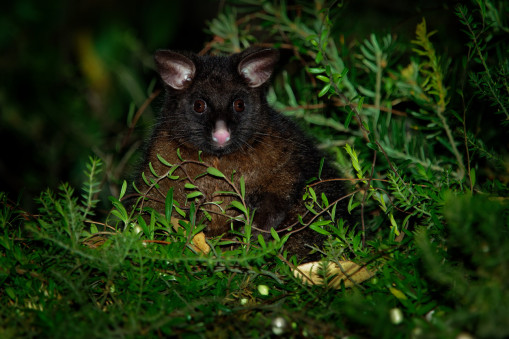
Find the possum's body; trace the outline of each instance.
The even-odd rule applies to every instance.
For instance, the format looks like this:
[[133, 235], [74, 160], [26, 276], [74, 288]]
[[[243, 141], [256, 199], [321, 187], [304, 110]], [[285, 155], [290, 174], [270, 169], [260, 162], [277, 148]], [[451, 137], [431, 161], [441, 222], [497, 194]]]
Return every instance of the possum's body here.
[[[278, 57], [277, 52], [271, 49], [247, 51], [227, 57], [201, 57], [191, 54], [182, 54], [169, 51], [158, 51], [155, 57], [159, 72], [166, 88], [167, 93], [160, 119], [148, 144], [142, 169], [146, 176], [150, 176], [149, 161], [159, 176], [170, 169], [158, 160], [157, 154], [172, 164], [178, 164], [185, 160], [192, 160], [173, 172], [183, 180], [173, 180], [166, 178], [158, 182], [159, 189], [149, 189], [141, 179], [136, 184], [142, 192], [148, 191], [146, 205], [163, 212], [165, 196], [168, 190], [173, 186], [175, 199], [182, 206], [189, 206], [186, 196], [191, 191], [184, 187], [190, 178], [203, 194], [199, 202], [222, 201], [221, 207], [226, 208], [233, 198], [227, 195], [216, 195], [218, 191], [233, 190], [225, 180], [210, 175], [199, 176], [206, 171], [206, 166], [195, 163], [199, 160], [218, 169], [229, 178], [235, 170], [234, 182], [243, 176], [245, 181], [246, 203], [255, 213], [253, 226], [264, 231], [280, 230], [299, 221], [296, 215], [304, 215], [306, 211], [302, 199], [307, 179], [318, 177], [322, 155], [314, 145], [294, 123], [269, 107], [265, 98], [267, 84]], [[286, 245], [289, 252], [303, 259], [311, 249], [305, 245], [318, 245], [323, 239], [314, 231], [305, 229], [292, 235]], [[213, 205], [206, 205], [212, 217], [205, 231], [208, 236], [220, 235], [230, 230], [229, 217], [220, 214], [220, 208]], [[344, 195], [343, 185], [336, 180], [314, 187], [319, 192], [325, 192], [330, 202]], [[322, 180], [338, 176], [326, 163], [321, 174]], [[341, 203], [337, 211], [340, 216], [347, 215]], [[231, 209], [226, 214], [233, 216], [238, 213]], [[262, 232], [270, 239], [269, 232]], [[294, 230], [303, 226], [298, 223]]]

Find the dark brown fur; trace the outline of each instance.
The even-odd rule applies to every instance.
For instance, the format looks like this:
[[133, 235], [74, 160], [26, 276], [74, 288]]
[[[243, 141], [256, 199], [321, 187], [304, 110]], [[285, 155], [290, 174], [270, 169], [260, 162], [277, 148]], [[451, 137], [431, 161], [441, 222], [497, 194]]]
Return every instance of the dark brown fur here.
[[[156, 63], [166, 87], [167, 93], [161, 116], [147, 147], [142, 169], [146, 176], [150, 178], [149, 161], [159, 176], [170, 170], [157, 159], [157, 153], [173, 165], [183, 162], [176, 154], [179, 148], [182, 159], [197, 161], [199, 149], [203, 151], [200, 158], [205, 164], [216, 167], [229, 178], [235, 170], [235, 183], [243, 175], [246, 183], [246, 202], [250, 208], [255, 210], [254, 227], [267, 231], [273, 228], [280, 230], [296, 222], [298, 214], [303, 215], [306, 211], [302, 201], [306, 180], [317, 177], [322, 156], [311, 142], [293, 122], [270, 108], [265, 100], [266, 84], [277, 58], [275, 50], [250, 50], [228, 57], [201, 57], [191, 54], [176, 54], [172, 52], [163, 51], [156, 53]], [[173, 173], [182, 179], [177, 181], [166, 178], [159, 182], [159, 189], [148, 189], [141, 179], [137, 181], [138, 188], [150, 198], [143, 204], [163, 212], [165, 196], [170, 188], [174, 187], [174, 197], [183, 207], [190, 205], [185, 196], [191, 191], [183, 187], [189, 178], [195, 178], [194, 183], [204, 195], [199, 202], [221, 201], [224, 208], [231, 202], [232, 197], [214, 193], [233, 190], [224, 180], [208, 175], [198, 176], [206, 171], [206, 166], [193, 163], [187, 163]], [[292, 235], [286, 246], [290, 253], [304, 259], [310, 249], [306, 245], [319, 245], [323, 240], [316, 232], [306, 229]], [[207, 236], [217, 236], [228, 232], [231, 226], [228, 217], [220, 214], [220, 210], [211, 204], [204, 207], [211, 211], [212, 220], [205, 229]], [[219, 147], [210, 137], [217, 120], [225, 120], [231, 133], [231, 141]], [[325, 192], [330, 202], [344, 195], [343, 185], [337, 181], [315, 187], [318, 193]], [[207, 103], [207, 111], [200, 115], [188, 107], [201, 98]], [[246, 110], [239, 114], [231, 109], [231, 103], [239, 97], [246, 103]], [[335, 171], [325, 164], [321, 179], [337, 177]], [[239, 70], [245, 64], [249, 64], [248, 72], [254, 72], [247, 76]], [[347, 216], [341, 203], [337, 210], [339, 216]], [[230, 208], [226, 214], [233, 216], [239, 213]], [[185, 71], [189, 71], [193, 74], [185, 81]], [[167, 59], [174, 63], [168, 67]], [[270, 239], [269, 232], [263, 234]]]

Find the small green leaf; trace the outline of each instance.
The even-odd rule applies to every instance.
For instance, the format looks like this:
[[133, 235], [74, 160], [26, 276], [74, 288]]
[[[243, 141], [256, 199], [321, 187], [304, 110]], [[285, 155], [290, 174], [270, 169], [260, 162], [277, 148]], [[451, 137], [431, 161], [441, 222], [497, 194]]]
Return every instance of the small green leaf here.
[[13, 300], [16, 301], [16, 296], [15, 289], [11, 287], [6, 287], [4, 290], [9, 297]]
[[374, 73], [378, 72], [377, 71], [377, 68], [375, 64], [374, 63], [367, 60], [368, 59], [364, 59], [363, 58], [362, 63], [365, 65]]
[[246, 215], [248, 214], [248, 213], [244, 205], [243, 204], [236, 200], [235, 200], [231, 202], [231, 204], [232, 206], [238, 209]]
[[187, 200], [188, 199], [192, 199], [203, 195], [200, 191], [196, 191], [192, 192], [186, 195]]
[[119, 200], [112, 196], [110, 196], [109, 199], [112, 203], [115, 208], [116, 209], [112, 210], [112, 214], [113, 214], [118, 217], [123, 221], [126, 222], [128, 219], [128, 214], [126, 209], [125, 208]]
[[331, 234], [330, 233], [322, 228], [318, 225], [314, 225], [316, 224], [314, 223], [308, 227], [312, 228], [311, 229], [319, 233], [327, 236]]
[[369, 126], [366, 121], [362, 121], [362, 123], [367, 132], [370, 132], [370, 130]]
[[470, 173], [470, 178], [472, 187], [475, 186], [476, 180], [476, 172], [474, 168], [471, 168]]
[[357, 106], [358, 112], [361, 112], [363, 108], [364, 97], [362, 95], [360, 98]]
[[224, 174], [220, 171], [217, 169], [213, 167], [208, 167], [206, 172], [213, 176], [221, 178], [225, 178]]
[[209, 222], [213, 219], [212, 218], [209, 212], [208, 212], [204, 209], [202, 210], [201, 210]]
[[328, 84], [326, 84], [318, 94], [318, 97], [321, 97], [328, 93], [329, 89], [330, 89], [331, 85], [329, 82]]
[[315, 203], [317, 200], [316, 194], [313, 188], [311, 187], [309, 187], [308, 190], [310, 194], [311, 198]]
[[326, 83], [329, 83], [330, 81], [330, 80], [327, 76], [321, 75], [317, 75], [316, 77], [317, 79], [322, 81]]
[[117, 211], [119, 210], [112, 210], [111, 213], [118, 218], [123, 221], [125, 221], [124, 216], [119, 212]]
[[134, 182], [132, 182], [132, 186], [135, 191], [139, 194], [141, 195], [141, 193], [139, 189], [137, 187]]
[[186, 218], [186, 212], [182, 210], [182, 209], [175, 205], [174, 206], [174, 207], [177, 213], [184, 218]]
[[121, 200], [124, 196], [126, 192], [127, 187], [127, 183], [126, 180], [124, 180], [122, 185], [121, 190], [119, 197], [119, 200]]
[[[322, 43], [323, 50], [324, 48], [325, 50], [327, 45], [328, 39], [329, 29], [325, 28], [324, 28], [321, 33], [320, 40]], [[327, 27], [326, 25], [325, 27]]]
[[279, 242], [280, 240], [280, 238], [278, 234], [275, 230], [274, 228], [271, 228], [270, 232], [271, 232], [272, 237], [277, 241]]
[[193, 189], [197, 188], [197, 186], [193, 184], [189, 183], [185, 183], [185, 188], [188, 189]]
[[307, 36], [306, 39], [308, 41], [316, 40], [314, 41], [316, 41], [318, 37], [316, 34], [311, 34]]
[[327, 208], [329, 205], [329, 204], [328, 200], [326, 196], [322, 191], [321, 198], [322, 200], [322, 204], [323, 208]]
[[309, 73], [314, 74], [319, 74], [325, 72], [325, 69], [320, 67], [316, 67], [318, 68], [308, 68]]
[[244, 200], [245, 196], [245, 185], [244, 176], [241, 176], [240, 181], [239, 179], [240, 186], [241, 196]]
[[159, 175], [158, 175], [153, 167], [151, 162], [149, 162], [149, 168], [151, 172], [155, 177], [159, 177]]
[[351, 211], [357, 207], [360, 203], [359, 202], [355, 202], [354, 204], [354, 195], [352, 195], [349, 200], [347, 208], [347, 210], [350, 214], [351, 212]]
[[354, 112], [351, 108], [347, 106], [348, 114], [344, 124], [345, 128], [349, 128], [348, 127], [354, 114]]
[[334, 75], [333, 73], [333, 78], [334, 84], [335, 82], [338, 86], [342, 80], [343, 79], [341, 74], [339, 74], [335, 73]]
[[[150, 226], [149, 224], [148, 226], [143, 218], [144, 217], [138, 216], [138, 225], [136, 225], [140, 227], [143, 232], [143, 234], [149, 238], [150, 238]], [[155, 214], [154, 216], [154, 210], [152, 210], [151, 213], [151, 220], [150, 225], [151, 223], [152, 225]], [[135, 229], [135, 232], [138, 233], [140, 231]]]
[[159, 161], [166, 166], [171, 167], [172, 167], [172, 164], [171, 164], [167, 161], [159, 154], [156, 155]]
[[146, 177], [144, 172], [142, 172], [142, 178], [144, 182], [147, 186], [150, 186], [151, 185], [147, 178]]
[[306, 209], [310, 211], [311, 213], [316, 214], [318, 213], [313, 209], [313, 204], [305, 204]]
[[175, 175], [175, 177], [173, 174], [179, 166], [175, 165], [176, 166], [171, 167], [167, 175], [168, 178], [172, 180], [176, 180], [179, 179], [179, 176]]
[[331, 211], [330, 215], [331, 214], [332, 221], [334, 221], [336, 217], [336, 211], [337, 203], [335, 203], [332, 208]]
[[298, 215], [298, 220], [301, 225], [304, 225], [304, 223], [303, 219], [301, 215]]
[[331, 221], [329, 219], [326, 219], [322, 220], [316, 221], [311, 224], [313, 226], [317, 226], [321, 227], [322, 226], [326, 226], [331, 224]]
[[266, 244], [264, 239], [262, 235], [263, 234], [258, 234], [258, 241], [264, 251], [266, 248]]
[[[323, 55], [321, 51], [318, 51], [318, 52], [315, 58], [315, 63], [320, 64], [323, 59]], [[314, 40], [311, 41], [314, 46], [316, 46], [319, 44]]]

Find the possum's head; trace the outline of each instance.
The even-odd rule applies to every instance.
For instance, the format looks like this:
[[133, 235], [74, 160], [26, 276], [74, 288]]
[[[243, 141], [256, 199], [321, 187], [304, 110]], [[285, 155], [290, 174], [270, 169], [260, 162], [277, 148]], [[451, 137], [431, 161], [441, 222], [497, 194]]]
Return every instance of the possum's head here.
[[170, 128], [170, 136], [207, 153], [217, 155], [227, 154], [243, 148], [250, 148], [248, 143], [252, 138], [261, 137], [265, 131], [265, 116], [268, 111], [265, 95], [266, 84], [272, 73], [279, 56], [278, 51], [271, 49], [251, 49], [228, 57], [220, 56], [199, 56], [192, 54], [184, 54], [166, 50], [158, 50], [155, 55], [156, 66], [167, 91], [167, 99], [163, 109], [164, 119], [168, 119]]

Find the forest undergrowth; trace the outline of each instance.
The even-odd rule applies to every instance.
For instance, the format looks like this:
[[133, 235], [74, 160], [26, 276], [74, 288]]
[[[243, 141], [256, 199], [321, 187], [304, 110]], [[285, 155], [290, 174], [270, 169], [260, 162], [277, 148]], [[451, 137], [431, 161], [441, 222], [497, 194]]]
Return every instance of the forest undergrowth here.
[[[426, 17], [419, 20], [410, 39], [374, 32], [365, 36], [344, 36], [337, 26], [345, 12], [341, 2], [303, 1], [291, 6], [279, 1], [232, 0], [208, 27], [210, 37], [201, 54], [235, 53], [255, 44], [280, 49], [282, 62], [267, 96], [272, 107], [295, 119], [330, 154], [350, 191], [345, 198], [356, 225], [347, 224], [334, 212], [336, 202], [318, 198], [310, 185], [303, 198], [310, 213], [317, 217], [302, 225], [328, 236], [321, 253], [324, 265], [318, 272], [323, 284], [306, 284], [294, 274], [299, 263], [282, 250], [285, 238], [273, 230], [272, 241], [251, 237], [252, 213], [244, 200], [245, 180], [231, 173], [221, 173], [210, 164], [202, 163], [204, 174], [227, 182], [237, 200], [229, 207], [238, 211], [243, 228], [223, 237], [206, 239], [207, 252], [195, 242], [208, 221], [196, 218], [205, 205], [192, 203], [188, 209], [180, 208], [168, 191], [163, 215], [152, 211], [146, 220], [124, 206], [125, 197], [136, 193], [131, 182], [112, 172], [107, 159], [91, 155], [81, 188], [74, 188], [64, 182], [57, 191], [45, 190], [37, 200], [38, 211], [23, 211], [14, 198], [0, 192], [0, 304], [0, 337], [125, 337], [152, 336], [255, 337], [441, 338], [503, 338], [509, 336], [509, 233], [508, 184], [509, 178], [507, 130], [509, 119], [509, 13], [502, 1], [477, 0], [451, 8], [464, 37], [461, 55], [448, 56]], [[332, 285], [336, 273], [328, 272], [326, 262], [339, 263], [348, 261], [374, 273], [370, 279], [348, 287], [345, 281]], [[145, 109], [159, 92], [153, 82], [147, 86], [146, 103], [129, 112], [128, 123], [119, 141], [128, 139]], [[167, 173], [150, 173], [157, 178], [171, 178], [176, 169], [186, 163], [170, 164], [161, 159], [168, 169]], [[104, 183], [117, 187], [116, 195], [104, 200]], [[189, 184], [189, 201], [200, 196], [199, 188]], [[145, 178], [147, 184], [157, 190], [157, 180]], [[175, 210], [181, 219], [171, 218]], [[143, 196], [137, 202], [143, 207]]]

